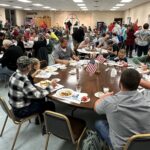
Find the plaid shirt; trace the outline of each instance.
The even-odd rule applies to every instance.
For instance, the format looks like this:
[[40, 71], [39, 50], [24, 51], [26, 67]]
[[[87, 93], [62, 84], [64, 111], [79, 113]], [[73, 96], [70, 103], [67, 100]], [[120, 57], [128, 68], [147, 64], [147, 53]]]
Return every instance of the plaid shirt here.
[[10, 78], [9, 83], [9, 92], [8, 90], [9, 101], [11, 105], [12, 106], [16, 108], [22, 108], [31, 104], [31, 100], [42, 98], [49, 94], [50, 92], [50, 87], [48, 87], [44, 90], [39, 90], [35, 87], [32, 84], [29, 80], [27, 76], [26, 75], [22, 75], [18, 69]]

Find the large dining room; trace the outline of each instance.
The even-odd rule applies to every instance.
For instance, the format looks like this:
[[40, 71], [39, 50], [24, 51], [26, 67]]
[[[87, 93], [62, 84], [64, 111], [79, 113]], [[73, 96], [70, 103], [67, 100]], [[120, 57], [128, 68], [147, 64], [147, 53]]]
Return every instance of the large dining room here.
[[150, 9], [150, 0], [42, 0], [0, 0], [0, 150], [104, 150], [150, 150], [150, 120], [148, 119], [150, 115]]

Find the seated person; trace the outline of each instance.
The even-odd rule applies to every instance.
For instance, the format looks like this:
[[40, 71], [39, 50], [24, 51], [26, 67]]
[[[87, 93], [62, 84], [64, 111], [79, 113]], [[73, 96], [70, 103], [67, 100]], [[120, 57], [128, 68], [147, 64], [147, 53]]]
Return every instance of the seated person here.
[[65, 65], [69, 64], [69, 60], [73, 59], [78, 61], [79, 59], [78, 57], [73, 54], [73, 52], [70, 47], [66, 46], [68, 45], [68, 41], [67, 38], [61, 38], [60, 40], [60, 44], [54, 49], [52, 54], [55, 60], [55, 63], [67, 64]]
[[33, 79], [41, 70], [40, 69], [40, 61], [36, 58], [31, 58], [31, 70], [28, 76], [28, 77], [32, 84], [34, 84]]
[[119, 49], [118, 56], [113, 59], [115, 62], [126, 62], [127, 64], [128, 60], [127, 62], [126, 51], [123, 49], [121, 49], [120, 51]]
[[[16, 72], [10, 77], [9, 84], [9, 89], [8, 93], [9, 99], [10, 104], [12, 107], [13, 112], [16, 117], [21, 118], [27, 117], [36, 113], [40, 114], [42, 119], [42, 113], [46, 110], [50, 110], [54, 111], [55, 110], [55, 106], [53, 102], [47, 101], [46, 103], [45, 98], [50, 92], [50, 86], [49, 86], [43, 90], [44, 89], [39, 89], [32, 85], [28, 78], [28, 75], [31, 70], [31, 59], [26, 56], [22, 56], [18, 58], [17, 63], [18, 68]], [[52, 86], [56, 86], [56, 82], [51, 82]]]
[[108, 40], [107, 42], [108, 48], [107, 46], [108, 55], [108, 59], [113, 60], [115, 56], [116, 57], [118, 55], [119, 49], [118, 45], [113, 42], [112, 40]]
[[150, 48], [147, 55], [139, 56], [141, 57], [136, 57], [132, 59], [134, 63], [139, 65], [144, 69], [145, 69], [149, 68], [150, 70]]
[[106, 49], [108, 45], [107, 44], [108, 39], [109, 41], [110, 35], [108, 33], [104, 33], [103, 32], [102, 37], [100, 37], [98, 41], [99, 43], [100, 44], [96, 47], [101, 48], [102, 48]]
[[132, 69], [128, 69], [124, 71], [123, 71], [121, 75], [120, 83], [119, 84], [120, 88], [120, 92], [116, 93], [117, 94], [111, 95], [114, 93], [107, 93], [103, 95], [100, 99], [95, 102], [94, 110], [100, 115], [105, 114], [107, 118], [107, 120], [100, 120], [96, 122], [95, 126], [98, 133], [101, 138], [107, 142], [107, 144], [115, 150], [122, 150], [128, 139], [130, 137], [136, 134], [142, 134], [149, 133], [150, 131], [150, 120], [148, 119], [150, 115], [150, 101], [148, 97], [144, 97], [144, 95], [143, 94], [138, 92], [137, 89], [139, 85], [141, 79], [141, 75], [136, 70]]
[[23, 50], [18, 46], [13, 45], [13, 43], [9, 40], [5, 39], [3, 42], [3, 46], [5, 50], [4, 53], [3, 57], [0, 60], [1, 65], [0, 68], [0, 73], [11, 75], [15, 70], [16, 72], [17, 67], [16, 63], [18, 58], [23, 55]]
[[80, 49], [87, 47], [91, 46], [90, 45], [90, 41], [89, 37], [85, 37], [84, 41], [81, 42], [78, 47]]

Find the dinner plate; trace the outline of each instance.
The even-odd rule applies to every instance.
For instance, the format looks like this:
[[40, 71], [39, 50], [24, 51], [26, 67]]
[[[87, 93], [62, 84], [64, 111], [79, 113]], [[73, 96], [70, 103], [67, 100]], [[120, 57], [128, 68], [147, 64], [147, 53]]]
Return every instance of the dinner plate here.
[[58, 69], [55, 67], [51, 66], [47, 66], [47, 69], [46, 67], [45, 71], [50, 72], [54, 72]]
[[49, 86], [50, 86], [51, 81], [47, 80], [43, 80], [45, 81], [41, 81], [35, 84], [36, 86], [41, 88], [44, 89]]
[[63, 98], [68, 97], [72, 97], [74, 92], [72, 89], [65, 88], [58, 90], [56, 93], [56, 95]]
[[51, 79], [57, 81], [55, 82], [60, 82], [62, 80], [59, 78], [55, 78]]
[[52, 75], [58, 75], [60, 73], [56, 72], [53, 72]]
[[103, 94], [104, 96], [104, 93], [100, 91], [98, 93], [97, 91], [94, 95], [96, 96], [94, 97], [100, 98]]
[[76, 70], [74, 69], [70, 71], [69, 70], [69, 74], [73, 75], [76, 74]]

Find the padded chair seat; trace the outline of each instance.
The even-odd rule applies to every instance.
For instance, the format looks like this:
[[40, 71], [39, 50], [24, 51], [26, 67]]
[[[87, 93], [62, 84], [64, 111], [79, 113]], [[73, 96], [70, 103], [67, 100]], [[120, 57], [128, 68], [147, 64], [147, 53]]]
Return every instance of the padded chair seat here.
[[70, 122], [72, 129], [75, 141], [76, 140], [77, 140], [83, 131], [84, 127], [85, 129], [86, 123], [84, 120], [76, 118], [70, 117], [72, 116], [67, 116]]

